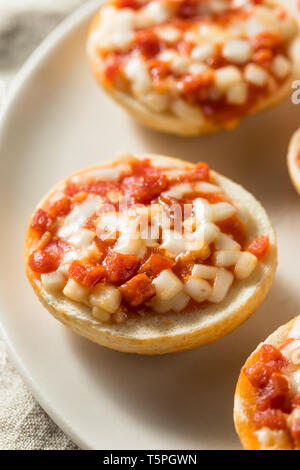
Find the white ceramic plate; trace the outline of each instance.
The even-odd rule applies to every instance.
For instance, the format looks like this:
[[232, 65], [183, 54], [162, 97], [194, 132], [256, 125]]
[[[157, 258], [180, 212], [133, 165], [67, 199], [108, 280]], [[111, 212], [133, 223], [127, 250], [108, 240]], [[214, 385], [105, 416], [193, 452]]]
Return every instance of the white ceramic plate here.
[[[289, 137], [299, 123], [300, 109], [288, 100], [277, 108], [246, 120], [234, 132], [224, 132], [205, 138], [181, 139], [147, 130], [136, 124], [100, 90], [92, 78], [85, 56], [85, 41], [89, 22], [95, 3], [87, 5], [56, 30], [37, 51], [22, 70], [11, 94], [3, 117], [0, 138], [0, 212], [1, 216], [0, 275], [0, 316], [2, 328], [17, 366], [37, 399], [59, 426], [82, 448], [123, 449], [239, 449], [240, 445], [234, 430], [232, 418], [233, 395], [239, 371], [246, 357], [266, 335], [300, 311], [299, 281], [300, 277], [299, 246], [300, 220], [300, 199], [293, 190], [287, 174], [285, 159]], [[269, 212], [277, 229], [279, 244], [279, 267], [275, 282], [267, 299], [252, 318], [232, 334], [213, 345], [189, 352], [153, 358], [122, 354], [94, 345], [70, 332], [51, 317], [39, 303], [25, 277], [23, 261], [23, 240], [28, 217], [41, 196], [59, 179], [80, 168], [106, 159], [119, 150], [138, 152], [158, 152], [182, 157], [192, 161], [205, 160], [214, 168], [240, 183], [255, 194]]]

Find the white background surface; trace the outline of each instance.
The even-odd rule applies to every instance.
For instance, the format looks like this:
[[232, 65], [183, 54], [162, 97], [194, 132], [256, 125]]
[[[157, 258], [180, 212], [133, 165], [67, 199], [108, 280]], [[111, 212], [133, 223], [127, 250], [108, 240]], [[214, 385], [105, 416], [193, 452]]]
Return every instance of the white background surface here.
[[[279, 325], [285, 322], [300, 311], [299, 285], [300, 271], [299, 254], [300, 200], [293, 189], [287, 174], [285, 158], [288, 142], [293, 130], [299, 125], [300, 107], [291, 104], [290, 99], [275, 109], [246, 120], [236, 130], [202, 138], [182, 139], [160, 134], [143, 128], [136, 124], [101, 92], [92, 78], [85, 57], [85, 42], [88, 18], [61, 37], [60, 41], [34, 67], [11, 104], [0, 138], [1, 165], [0, 172], [0, 210], [7, 229], [2, 233], [0, 279], [0, 319], [15, 357], [27, 380], [44, 407], [78, 444], [85, 448], [166, 448], [235, 449], [240, 448], [233, 426], [232, 417], [233, 394], [240, 367], [253, 348]], [[250, 320], [232, 334], [213, 345], [189, 352], [154, 358], [125, 355], [99, 347], [71, 333], [50, 317], [39, 304], [25, 278], [23, 264], [23, 239], [28, 216], [39, 199], [58, 179], [83, 166], [94, 164], [112, 155], [119, 150], [158, 152], [178, 156], [192, 161], [205, 160], [214, 168], [242, 184], [256, 195], [269, 212], [277, 230], [279, 246], [279, 267], [274, 284], [267, 299]]]
[[[0, 415], [0, 449], [71, 449], [75, 447], [44, 412], [35, 400], [8, 358], [5, 344], [0, 335], [0, 400], [1, 404]], [[1, 0], [0, 5], [0, 109], [7, 92], [17, 72], [32, 51], [57, 24], [71, 11], [84, 2], [83, 0]]]

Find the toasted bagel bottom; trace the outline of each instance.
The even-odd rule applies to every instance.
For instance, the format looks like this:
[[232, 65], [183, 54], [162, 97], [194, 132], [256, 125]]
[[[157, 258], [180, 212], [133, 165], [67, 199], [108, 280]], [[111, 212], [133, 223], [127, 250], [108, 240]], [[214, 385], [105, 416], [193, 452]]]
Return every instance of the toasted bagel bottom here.
[[[234, 400], [234, 419], [235, 427], [244, 449], [247, 450], [292, 450], [293, 446], [291, 441], [287, 435], [283, 435], [280, 440], [280, 443], [268, 448], [263, 448], [260, 443], [255, 433], [256, 430], [253, 419], [253, 411], [255, 404], [255, 392], [253, 387], [251, 387], [249, 381], [244, 373], [241, 371], [236, 388]], [[280, 347], [287, 339], [287, 337], [295, 321], [299, 317], [295, 317], [286, 324], [280, 327], [267, 338], [264, 342], [260, 343], [246, 361], [244, 367], [248, 367], [255, 363], [257, 359], [258, 352], [263, 344], [270, 344], [276, 347]]]
[[[129, 317], [124, 324], [110, 324], [97, 321], [93, 318], [88, 307], [70, 300], [62, 294], [51, 294], [46, 292], [29, 267], [27, 261], [29, 257], [32, 240], [28, 230], [25, 245], [25, 254], [27, 275], [39, 299], [52, 315], [72, 330], [96, 343], [121, 351], [151, 355], [187, 350], [216, 341], [229, 333], [246, 320], [258, 307], [265, 297], [271, 285], [277, 265], [277, 256], [276, 237], [271, 223], [265, 211], [259, 202], [248, 192], [244, 188], [212, 170], [211, 174], [216, 184], [220, 185], [226, 195], [243, 214], [247, 213], [248, 221], [246, 225], [247, 234], [251, 240], [260, 235], [269, 235], [270, 245], [269, 251], [263, 261], [258, 263], [253, 273], [244, 281], [235, 280], [224, 301], [219, 304], [212, 304], [195, 311], [183, 313], [173, 313], [159, 314], [152, 312], [146, 317]], [[150, 158], [153, 164], [160, 164], [174, 168], [193, 168], [193, 165], [179, 159], [157, 155], [145, 155], [139, 158]], [[116, 159], [108, 161], [95, 167], [82, 170], [75, 174], [78, 175], [97, 168], [110, 166], [112, 162], [130, 161], [130, 156], [121, 156]], [[62, 183], [58, 183], [53, 189], [41, 202], [39, 208]]]

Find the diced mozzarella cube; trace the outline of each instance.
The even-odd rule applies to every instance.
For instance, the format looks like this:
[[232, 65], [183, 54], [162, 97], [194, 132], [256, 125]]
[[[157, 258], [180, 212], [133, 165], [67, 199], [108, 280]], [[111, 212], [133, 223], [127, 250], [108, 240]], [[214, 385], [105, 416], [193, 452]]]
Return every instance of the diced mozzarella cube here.
[[[140, 12], [140, 16], [145, 17], [144, 24], [149, 26], [165, 22], [171, 17], [172, 13], [172, 9], [167, 4], [160, 1], [156, 1], [154, 0], [147, 4]], [[147, 22], [148, 19], [148, 24]]]
[[227, 42], [223, 48], [223, 55], [228, 61], [239, 64], [243, 64], [249, 61], [251, 57], [251, 46], [249, 42], [250, 41], [237, 39], [232, 39]]
[[179, 54], [174, 50], [170, 49], [165, 50], [159, 54], [158, 59], [164, 62], [169, 62], [170, 70], [176, 74], [182, 75], [187, 73], [190, 65], [192, 64], [190, 57], [186, 56], [183, 56]]
[[92, 309], [92, 314], [95, 319], [100, 321], [107, 322], [111, 319], [111, 314], [95, 306]]
[[267, 427], [264, 427], [254, 432], [256, 435], [259, 442], [261, 446], [262, 450], [274, 450], [285, 446], [286, 444], [286, 432], [283, 430], [273, 430]]
[[212, 266], [201, 264], [195, 264], [192, 271], [192, 276], [197, 277], [204, 278], [202, 279], [210, 280], [214, 279], [219, 269], [214, 266]]
[[160, 299], [156, 296], [153, 297], [149, 303], [150, 306], [155, 312], [160, 313], [165, 313], [171, 310], [172, 310], [176, 312], [182, 311], [187, 305], [190, 299], [188, 295], [182, 291], [169, 300], [162, 300]]
[[177, 184], [170, 187], [170, 189], [164, 192], [163, 193], [164, 196], [169, 197], [175, 198], [179, 200], [182, 199], [183, 195], [185, 194], [193, 191], [193, 186], [189, 183], [179, 183], [181, 184]]
[[213, 210], [213, 205], [211, 205], [206, 199], [200, 198], [198, 198], [193, 201], [193, 203], [195, 216], [197, 221], [200, 222], [209, 222], [212, 220]]
[[218, 222], [224, 220], [231, 217], [236, 213], [236, 209], [232, 204], [225, 202], [221, 202], [212, 205], [212, 219], [214, 222]]
[[[278, 10], [273, 8], [268, 8], [265, 4], [256, 9], [256, 15], [259, 19], [264, 25], [264, 30], [276, 33], [280, 35], [282, 41], [286, 41], [292, 37], [296, 34], [297, 28], [296, 22], [294, 18], [292, 18], [290, 14], [285, 15], [285, 17], [278, 15]], [[289, 3], [288, 1], [283, 3]]]
[[113, 43], [116, 48], [126, 51], [130, 45], [134, 37], [133, 28], [134, 16], [132, 11], [123, 9], [125, 10], [121, 11], [116, 15], [114, 25], [112, 37]]
[[99, 237], [107, 239], [109, 238], [113, 239], [116, 238], [117, 232], [121, 232], [121, 233], [125, 231], [127, 226], [127, 219], [123, 217], [123, 215], [119, 213], [113, 212], [108, 212], [101, 215], [101, 216], [97, 224], [96, 232]]
[[244, 279], [248, 277], [254, 270], [256, 266], [257, 262], [257, 260], [256, 256], [249, 252], [245, 251], [245, 252], [240, 253], [239, 258], [236, 264], [235, 268], [234, 273], [237, 279]]
[[241, 247], [231, 236], [224, 233], [220, 233], [219, 236], [215, 242], [215, 248], [218, 250], [239, 250], [242, 248]]
[[172, 104], [171, 108], [174, 114], [180, 118], [184, 119], [184, 120], [189, 122], [200, 126], [204, 122], [204, 118], [203, 114], [199, 108], [191, 105], [182, 99], [175, 99]]
[[200, 39], [199, 34], [196, 29], [188, 29], [186, 33], [185, 31], [184, 38], [184, 39], [186, 42], [193, 43], [197, 44], [198, 43]]
[[300, 394], [300, 368], [297, 368], [297, 370], [293, 372], [290, 376], [291, 387], [294, 394]]
[[257, 86], [261, 87], [265, 86], [268, 80], [268, 74], [266, 70], [259, 66], [255, 64], [249, 63], [245, 68], [244, 74], [245, 78], [248, 82]]
[[95, 170], [94, 170], [85, 175], [85, 178], [98, 180], [101, 181], [117, 181], [119, 178], [123, 169], [122, 166], [118, 167], [119, 166], [116, 166], [112, 167], [102, 168]]
[[191, 64], [188, 68], [188, 73], [192, 75], [201, 75], [205, 73], [208, 69], [208, 68], [205, 64], [199, 63], [193, 63], [195, 64]]
[[102, 49], [111, 50], [117, 48], [123, 51], [127, 50], [134, 36], [133, 32], [134, 12], [128, 9], [118, 10], [111, 6], [106, 6], [101, 11], [101, 21], [98, 27], [93, 34], [93, 40], [96, 45]]
[[210, 254], [210, 248], [208, 243], [202, 239], [197, 239], [196, 237], [196, 239], [192, 241], [188, 241], [186, 244], [186, 251], [187, 253], [191, 253], [193, 257], [201, 258], [206, 259]]
[[[183, 176], [184, 175], [186, 174], [186, 170], [182, 169], [165, 169], [164, 167], [164, 174], [170, 178]], [[154, 164], [155, 167], [160, 167], [159, 163], [158, 165]], [[187, 168], [188, 171], [191, 168]], [[161, 166], [163, 166], [162, 164]]]
[[88, 247], [92, 242], [94, 239], [96, 235], [96, 233], [90, 230], [86, 229], [79, 229], [77, 232], [72, 235], [69, 239], [69, 243], [76, 247], [81, 248], [83, 249]]
[[248, 0], [233, 0], [232, 4], [234, 8], [239, 8], [245, 6], [248, 2]]
[[210, 183], [206, 182], [196, 182], [194, 186], [194, 190], [198, 192], [201, 192], [206, 194], [215, 193], [219, 193], [221, 192], [221, 188], [220, 187]]
[[191, 52], [191, 54], [192, 58], [200, 61], [204, 61], [211, 57], [215, 54], [215, 47], [210, 43], [204, 43], [200, 45], [195, 47]]
[[74, 280], [73, 279], [69, 279], [64, 289], [63, 290], [63, 294], [70, 299], [77, 302], [84, 302], [86, 301], [90, 291], [91, 290], [87, 288], [82, 286]]
[[185, 250], [185, 240], [182, 234], [176, 231], [170, 230], [164, 230], [162, 235], [163, 241], [162, 245], [161, 243], [161, 248], [165, 249], [168, 253], [169, 256], [174, 257], [178, 256], [181, 253]]
[[127, 318], [127, 313], [121, 310], [119, 310], [119, 311], [112, 315], [113, 321], [118, 324], [121, 324], [125, 322]]
[[[120, 165], [112, 167], [103, 168], [97, 169], [87, 172], [76, 175], [71, 178], [71, 181], [77, 184], [87, 183], [92, 180], [103, 181], [117, 181], [123, 171], [126, 171], [126, 166], [121, 164]], [[128, 172], [128, 167], [127, 170]]]
[[64, 275], [60, 272], [58, 271], [53, 271], [55, 272], [44, 273], [46, 274], [41, 274], [41, 281], [43, 286], [45, 290], [49, 292], [53, 292], [58, 291], [63, 289], [66, 283], [66, 279]]
[[198, 28], [198, 34], [202, 37], [202, 41], [207, 42], [220, 43], [224, 43], [226, 39], [227, 33], [226, 29], [222, 27], [212, 23], [201, 22]]
[[179, 54], [175, 54], [172, 61], [170, 64], [171, 71], [177, 74], [182, 75], [187, 73], [191, 62], [190, 58], [187, 56], [180, 56]]
[[[285, 18], [280, 18], [277, 24], [281, 37], [283, 41], [286, 41], [290, 39], [297, 34], [297, 26], [296, 17], [290, 17], [292, 16], [287, 14]], [[299, 11], [299, 6], [296, 14], [297, 15]], [[297, 5], [294, 6], [297, 8]]]
[[205, 241], [209, 243], [211, 243], [215, 241], [219, 235], [220, 231], [220, 230], [215, 224], [211, 223], [205, 223], [204, 225], [203, 223], [204, 237]]
[[292, 66], [290, 61], [285, 57], [282, 55], [277, 55], [274, 59], [272, 65], [272, 70], [275, 75], [279, 78], [282, 79], [286, 77], [291, 71]]
[[227, 92], [228, 89], [237, 84], [241, 82], [242, 82], [243, 77], [241, 72], [237, 67], [233, 66], [225, 66], [216, 70], [215, 75], [215, 84], [218, 89], [223, 92]]
[[245, 30], [248, 37], [254, 37], [259, 34], [265, 31], [265, 26], [262, 21], [255, 16], [253, 15], [248, 18], [244, 23]]
[[185, 292], [197, 302], [202, 302], [206, 300], [207, 300], [211, 293], [212, 289], [211, 285], [206, 281], [203, 279], [190, 276], [187, 280], [184, 285], [184, 288]]
[[96, 243], [92, 243], [91, 245], [86, 248], [86, 249], [81, 251], [81, 254], [80, 259], [82, 257], [87, 259], [91, 259], [95, 261], [99, 261], [103, 258], [104, 252], [104, 250], [99, 248], [99, 247]]
[[163, 50], [158, 56], [158, 60], [162, 61], [163, 62], [169, 62], [173, 61], [175, 57], [177, 57], [178, 54], [173, 50], [171, 49], [165, 49], [167, 50]]
[[166, 94], [160, 94], [155, 92], [151, 92], [149, 93], [144, 94], [146, 95], [141, 95], [140, 100], [150, 109], [156, 112], [161, 112], [165, 111], [168, 107], [169, 103], [169, 96]]
[[67, 251], [64, 255], [61, 263], [58, 269], [62, 274], [67, 275], [70, 266], [73, 261], [80, 259], [81, 255], [81, 254], [80, 250], [69, 250], [71, 251]]
[[128, 233], [121, 234], [116, 243], [113, 249], [117, 252], [121, 254], [135, 255], [142, 259], [145, 251], [145, 245], [144, 240], [137, 235], [138, 234], [134, 234]]
[[171, 307], [173, 311], [178, 312], [183, 310], [187, 305], [190, 299], [188, 295], [184, 292], [182, 291], [172, 298], [171, 303]]
[[229, 267], [235, 264], [238, 260], [240, 256], [240, 252], [235, 250], [222, 250], [214, 252], [213, 257], [213, 263], [218, 267]]
[[131, 82], [133, 91], [137, 94], [143, 94], [148, 92], [151, 88], [152, 82], [148, 70], [147, 65], [144, 60], [138, 57], [134, 57], [128, 61], [124, 69], [125, 75]]
[[250, 217], [249, 208], [248, 208], [245, 206], [241, 207], [240, 205], [237, 210], [237, 216], [240, 221], [241, 222], [245, 225], [247, 225], [249, 223]]
[[89, 298], [91, 305], [103, 310], [111, 314], [116, 312], [119, 308], [121, 303], [121, 294], [119, 289], [111, 285], [97, 285], [93, 290]]
[[156, 294], [159, 299], [165, 300], [169, 300], [180, 292], [182, 291], [183, 285], [179, 278], [170, 270], [163, 270], [152, 282], [156, 289]]
[[229, 88], [227, 92], [226, 97], [228, 103], [234, 105], [243, 105], [246, 103], [248, 96], [248, 87], [247, 83], [243, 82], [236, 84]]
[[166, 27], [161, 27], [156, 29], [156, 33], [158, 37], [164, 41], [171, 43], [175, 42], [179, 40], [181, 36], [181, 32], [179, 29], [172, 26], [164, 26]]
[[198, 224], [194, 233], [193, 231], [193, 239], [203, 240], [209, 244], [215, 241], [219, 235], [220, 231], [220, 230], [215, 224], [211, 223], [202, 222], [198, 227]]
[[229, 271], [223, 268], [220, 268], [217, 273], [214, 283], [211, 295], [208, 299], [210, 302], [217, 303], [221, 302], [225, 297], [233, 282], [234, 278], [233, 274]]

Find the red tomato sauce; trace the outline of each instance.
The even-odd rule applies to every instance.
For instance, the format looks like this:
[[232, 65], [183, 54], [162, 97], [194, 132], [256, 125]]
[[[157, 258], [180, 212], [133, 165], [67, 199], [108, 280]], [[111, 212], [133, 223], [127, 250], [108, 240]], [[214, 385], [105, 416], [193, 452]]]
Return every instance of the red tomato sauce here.
[[[248, 83], [248, 97], [244, 105], [237, 105], [229, 104], [226, 99], [214, 100], [210, 98], [209, 92], [214, 82], [214, 70], [232, 63], [222, 56], [222, 44], [216, 45], [216, 51], [214, 56], [207, 59], [206, 64], [212, 69], [205, 73], [197, 75], [187, 74], [181, 77], [172, 71], [169, 63], [158, 61], [158, 55], [170, 46], [159, 38], [155, 31], [155, 26], [136, 30], [134, 39], [128, 52], [124, 53], [119, 51], [103, 53], [99, 51], [105, 61], [104, 74], [105, 80], [113, 84], [124, 91], [130, 93], [130, 85], [123, 71], [123, 67], [131, 57], [138, 52], [147, 62], [149, 71], [153, 81], [153, 86], [159, 93], [163, 90], [170, 94], [172, 99], [179, 96], [191, 104], [200, 107], [207, 120], [215, 124], [230, 128], [235, 126], [242, 117], [249, 114], [264, 99], [273, 92], [266, 86], [256, 86]], [[173, 26], [185, 33], [189, 28], [200, 24], [217, 25], [226, 29], [234, 21], [244, 21], [252, 14], [239, 7], [225, 12], [205, 14], [199, 14], [199, 0], [184, 0], [180, 2], [176, 0], [169, 0], [169, 4], [176, 8], [177, 15], [162, 24]], [[251, 61], [270, 71], [273, 59], [276, 54], [287, 55], [286, 47], [279, 35], [269, 30], [256, 35], [251, 42], [254, 52]], [[182, 38], [171, 45], [173, 49], [184, 55], [189, 56], [194, 45]], [[125, 8], [139, 10], [142, 5], [136, 0], [115, 0], [114, 5], [120, 9]], [[177, 94], [173, 93], [163, 81], [169, 76], [177, 80]], [[233, 64], [243, 72], [246, 65]], [[273, 77], [280, 87], [284, 80]], [[258, 5], [263, 2], [254, 0], [253, 5]], [[280, 17], [286, 11], [279, 11]]]
[[250, 243], [251, 244], [247, 247], [247, 251], [248, 251], [255, 255], [258, 259], [262, 259], [266, 254], [268, 252], [269, 246], [269, 237], [267, 236], [260, 236]]
[[[71, 247], [67, 239], [59, 239], [55, 235], [55, 230], [69, 213], [88, 196], [92, 194], [100, 195], [104, 200], [100, 211], [89, 218], [83, 227], [96, 232], [97, 223], [103, 214], [111, 208], [112, 204], [107, 199], [107, 193], [114, 191], [121, 193], [129, 207], [135, 204], [161, 204], [169, 213], [172, 220], [172, 206], [176, 203], [181, 207], [182, 221], [191, 214], [184, 213], [185, 205], [192, 207], [193, 200], [198, 197], [206, 198], [212, 204], [227, 200], [220, 194], [195, 192], [188, 194], [180, 201], [160, 196], [174, 184], [201, 182], [213, 182], [208, 164], [200, 162], [191, 169], [182, 170], [179, 174], [173, 174], [152, 166], [149, 159], [139, 161], [135, 161], [122, 173], [117, 181], [105, 181], [87, 180], [83, 178], [82, 182], [67, 181], [61, 196], [46, 202], [43, 208], [39, 208], [33, 216], [29, 229], [36, 245], [29, 258], [29, 266], [38, 279], [42, 273], [54, 271], [58, 268], [64, 255]], [[119, 236], [118, 231], [114, 236], [98, 233], [94, 240], [93, 247], [88, 258], [72, 262], [67, 275], [84, 287], [91, 288], [100, 283], [110, 283], [122, 288], [125, 304], [138, 313], [143, 312], [143, 305], [154, 293], [151, 282], [162, 270], [171, 269], [182, 281], [190, 274], [194, 263], [212, 264], [212, 253], [215, 249], [212, 243], [208, 254], [176, 261], [167, 256], [164, 250], [159, 247], [147, 247], [144, 255], [141, 259], [134, 255], [127, 255], [114, 252], [112, 248]], [[266, 237], [261, 237], [249, 245], [245, 228], [236, 216], [217, 224], [222, 232], [229, 234], [243, 247], [247, 247], [260, 258], [266, 251]], [[41, 248], [37, 245], [45, 233], [47, 237], [46, 245]], [[196, 302], [190, 300], [188, 308], [199, 307]], [[133, 291], [136, 291], [137, 299], [133, 299]], [[158, 243], [162, 241], [160, 231]]]
[[[283, 369], [289, 365], [289, 361], [282, 355], [280, 349], [268, 344], [264, 344], [258, 352], [255, 363], [250, 366], [243, 369], [244, 374], [246, 375], [255, 391], [255, 406], [253, 412], [253, 417], [256, 428], [259, 429], [266, 427], [277, 430], [289, 428], [288, 417], [295, 407], [300, 406], [300, 395], [293, 396], [288, 379], [283, 373]], [[297, 418], [290, 431], [294, 439], [295, 445], [299, 446], [300, 429]]]

